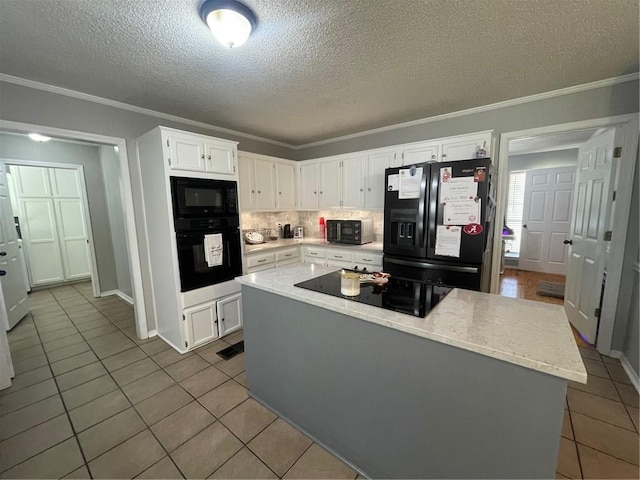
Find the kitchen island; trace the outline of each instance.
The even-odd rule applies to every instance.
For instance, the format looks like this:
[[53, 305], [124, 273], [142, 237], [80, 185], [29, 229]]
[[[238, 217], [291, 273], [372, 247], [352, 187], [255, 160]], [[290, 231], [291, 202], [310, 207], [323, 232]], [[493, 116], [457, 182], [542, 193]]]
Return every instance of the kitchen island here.
[[586, 372], [562, 307], [455, 289], [423, 319], [299, 288], [295, 284], [336, 270], [303, 263], [239, 277], [243, 293], [245, 351], [248, 386], [251, 395], [370, 478], [554, 478], [568, 380], [586, 383]]

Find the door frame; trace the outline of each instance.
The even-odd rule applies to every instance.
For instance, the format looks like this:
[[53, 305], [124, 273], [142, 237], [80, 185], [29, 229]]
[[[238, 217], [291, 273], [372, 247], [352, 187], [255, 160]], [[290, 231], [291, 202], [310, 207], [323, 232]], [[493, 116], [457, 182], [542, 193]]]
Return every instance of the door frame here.
[[88, 206], [88, 196], [84, 173], [84, 167], [80, 165], [61, 163], [51, 163], [27, 160], [19, 160], [3, 158], [4, 162], [9, 166], [15, 165], [18, 166], [30, 166], [46, 168], [59, 168], [75, 170], [79, 176], [80, 188], [80, 194], [85, 220], [84, 222], [88, 237], [92, 240], [89, 243], [90, 267], [90, 272], [94, 297], [100, 297], [101, 293], [97, 267], [97, 259], [95, 251], [94, 238], [91, 225], [90, 212]]
[[620, 127], [623, 138], [622, 153], [617, 165], [616, 182], [613, 187], [616, 192], [616, 201], [611, 224], [616, 226], [616, 233], [611, 237], [608, 272], [600, 319], [600, 323], [596, 347], [599, 352], [607, 355], [611, 353], [619, 291], [621, 285], [622, 273], [633, 185], [634, 173], [636, 166], [639, 133], [638, 114], [622, 115], [547, 126], [517, 131], [501, 133], [498, 160], [495, 165], [499, 175], [496, 218], [494, 236], [491, 283], [491, 293], [499, 293], [500, 262], [502, 243], [502, 222], [498, 220], [504, 217], [506, 209], [505, 201], [508, 189], [508, 176], [502, 174], [508, 172], [509, 142], [519, 138], [548, 135], [592, 128], [609, 127]]
[[36, 131], [54, 137], [58, 137], [116, 146], [118, 150], [118, 157], [123, 184], [123, 206], [125, 217], [125, 233], [129, 255], [129, 262], [131, 271], [136, 331], [139, 338], [144, 339], [149, 337], [144, 300], [141, 263], [134, 212], [131, 176], [125, 138], [114, 137], [41, 125], [9, 121], [0, 119], [0, 129], [15, 130], [25, 133]]

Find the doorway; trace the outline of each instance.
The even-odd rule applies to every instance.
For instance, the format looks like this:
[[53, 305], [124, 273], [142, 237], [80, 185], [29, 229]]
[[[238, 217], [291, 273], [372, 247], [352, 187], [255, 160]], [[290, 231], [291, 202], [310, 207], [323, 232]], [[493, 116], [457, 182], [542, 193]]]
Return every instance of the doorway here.
[[[617, 293], [620, 285], [628, 219], [638, 143], [638, 118], [634, 115], [623, 116], [538, 128], [524, 131], [504, 133], [501, 138], [499, 161], [500, 172], [504, 172], [500, 179], [498, 213], [498, 218], [506, 218], [509, 183], [510, 143], [518, 141], [524, 144], [550, 140], [550, 136], [557, 135], [578, 136], [582, 135], [592, 137], [608, 128], [615, 127], [615, 148], [619, 148], [617, 158], [611, 158], [611, 162], [615, 165], [616, 175], [612, 183], [617, 194], [614, 208], [608, 207], [607, 215], [608, 227], [615, 225], [616, 233], [607, 246], [607, 280], [606, 287], [596, 281], [588, 292], [581, 292], [583, 296], [600, 299], [603, 291], [602, 302], [597, 312], [602, 320], [597, 338], [592, 339], [601, 353], [609, 354], [611, 350], [617, 301]], [[492, 273], [492, 291], [500, 294], [500, 255], [494, 255]], [[499, 251], [501, 247], [503, 225], [496, 226], [494, 249]], [[505, 257], [506, 268], [519, 265]], [[576, 257], [573, 253], [575, 246], [568, 245], [571, 258]], [[577, 201], [574, 194], [574, 204], [584, 203], [582, 199]], [[613, 156], [613, 146], [608, 155]], [[592, 276], [600, 278], [600, 272]], [[571, 238], [566, 238], [567, 243], [571, 243]], [[576, 171], [579, 176], [582, 167]], [[614, 200], [609, 199], [609, 204]]]

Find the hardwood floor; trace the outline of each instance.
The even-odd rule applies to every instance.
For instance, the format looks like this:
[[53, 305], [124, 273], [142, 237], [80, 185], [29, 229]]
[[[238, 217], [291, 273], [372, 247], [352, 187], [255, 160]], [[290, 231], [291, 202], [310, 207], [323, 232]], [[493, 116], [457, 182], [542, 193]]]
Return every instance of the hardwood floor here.
[[[559, 305], [563, 305], [563, 299], [538, 295], [536, 292], [538, 282], [545, 281], [560, 283], [565, 283], [565, 275], [560, 275], [512, 269], [507, 268], [501, 277], [500, 282], [500, 295], [505, 297], [518, 298]], [[577, 331], [572, 326], [572, 330], [578, 346], [592, 348], [593, 346], [584, 341]]]

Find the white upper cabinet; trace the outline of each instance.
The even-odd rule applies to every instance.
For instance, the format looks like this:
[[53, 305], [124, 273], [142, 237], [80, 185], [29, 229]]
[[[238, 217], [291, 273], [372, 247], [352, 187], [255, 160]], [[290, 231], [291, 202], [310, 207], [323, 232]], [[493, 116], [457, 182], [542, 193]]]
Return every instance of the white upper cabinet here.
[[490, 157], [491, 133], [486, 134], [480, 134], [448, 139], [442, 142], [441, 147], [441, 161], [453, 161], [471, 159], [476, 158], [478, 151], [483, 147], [487, 153], [483, 156]]
[[440, 155], [440, 145], [437, 143], [433, 143], [429, 142], [429, 143], [416, 144], [408, 147], [402, 148], [399, 155], [395, 166], [399, 166], [412, 165], [418, 163], [422, 163], [430, 161], [439, 161]]
[[376, 209], [380, 209], [384, 207], [385, 188], [385, 169], [392, 166], [396, 156], [394, 150], [387, 150], [369, 154], [366, 159], [366, 175], [365, 208]]
[[344, 157], [341, 162], [342, 170], [341, 206], [344, 208], [364, 208], [365, 204], [365, 167], [366, 155], [355, 155], [357, 156]]
[[239, 179], [240, 205], [244, 211], [272, 211], [278, 209], [294, 209], [296, 205], [296, 171], [294, 162], [260, 155], [241, 152], [239, 160]]
[[283, 163], [276, 163], [276, 184], [277, 188], [276, 203], [276, 207], [279, 209], [294, 209], [296, 206], [296, 194], [295, 167], [293, 164]]
[[325, 161], [320, 163], [320, 190], [319, 203], [321, 209], [332, 208], [339, 208], [341, 200], [341, 160], [332, 160], [330, 161]]
[[236, 142], [230, 142], [194, 134], [185, 133], [169, 130], [164, 130], [163, 135], [165, 145], [168, 149], [168, 164], [172, 170], [178, 170], [229, 175], [235, 175]]
[[300, 208], [304, 210], [309, 209], [319, 209], [319, 165], [316, 163], [310, 163], [304, 162], [299, 168], [299, 200]]

